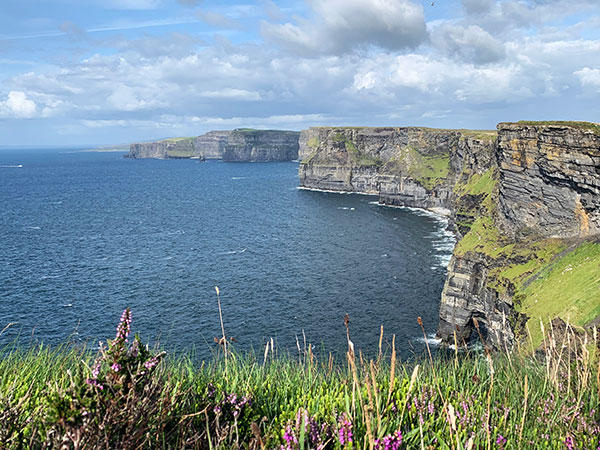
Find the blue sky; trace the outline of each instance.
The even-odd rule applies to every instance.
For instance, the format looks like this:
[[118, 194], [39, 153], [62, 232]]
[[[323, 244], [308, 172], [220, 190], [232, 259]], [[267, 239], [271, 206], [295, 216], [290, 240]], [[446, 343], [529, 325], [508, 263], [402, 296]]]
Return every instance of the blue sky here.
[[57, 145], [122, 143], [167, 137], [198, 135], [210, 130], [249, 127], [299, 130], [314, 125], [416, 125], [446, 128], [494, 128], [499, 121], [558, 119], [600, 121], [600, 3], [596, 0], [435, 0], [328, 0], [262, 1], [252, 2], [195, 0], [1, 0], [0, 27], [0, 145]]

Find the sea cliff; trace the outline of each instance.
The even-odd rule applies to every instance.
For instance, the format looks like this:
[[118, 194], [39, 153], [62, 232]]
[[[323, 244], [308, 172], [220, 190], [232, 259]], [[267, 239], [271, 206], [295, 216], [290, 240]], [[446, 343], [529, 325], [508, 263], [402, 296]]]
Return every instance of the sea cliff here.
[[212, 131], [196, 137], [175, 138], [152, 142], [131, 144], [129, 153], [125, 156], [129, 158], [149, 158], [172, 159], [182, 158], [213, 159], [222, 159], [226, 161], [249, 161], [253, 162], [290, 161], [298, 158], [298, 144], [299, 132], [275, 130], [236, 129], [231, 131]]
[[[600, 247], [597, 236], [600, 230], [600, 127], [594, 124], [570, 122], [522, 122], [498, 124], [497, 131], [442, 130], [422, 128], [311, 128], [301, 133], [299, 154], [303, 158], [299, 168], [300, 185], [307, 188], [377, 194], [382, 204], [425, 208], [447, 215], [459, 240], [450, 263], [441, 301], [438, 336], [446, 342], [467, 342], [477, 336], [475, 325], [488, 343], [496, 347], [510, 347], [528, 331], [535, 346], [540, 341], [539, 321], [558, 316], [580, 327], [593, 323], [600, 315]], [[560, 289], [573, 284], [572, 291]]]

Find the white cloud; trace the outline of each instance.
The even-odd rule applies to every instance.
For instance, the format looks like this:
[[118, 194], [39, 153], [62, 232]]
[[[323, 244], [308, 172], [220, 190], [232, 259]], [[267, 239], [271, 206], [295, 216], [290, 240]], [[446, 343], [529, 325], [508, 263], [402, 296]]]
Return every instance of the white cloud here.
[[386, 49], [397, 50], [416, 47], [426, 41], [427, 37], [423, 8], [410, 0], [309, 0], [312, 13], [312, 17], [308, 19], [296, 17], [295, 23], [275, 24], [263, 22], [261, 29], [265, 38], [276, 43], [289, 50], [305, 56], [324, 54], [341, 54], [373, 46]]
[[204, 11], [200, 11], [197, 15], [199, 20], [206, 23], [220, 28], [227, 29], [241, 29], [242, 27], [240, 23], [230, 17], [226, 15], [215, 12], [213, 11], [208, 10]]
[[235, 99], [245, 101], [257, 101], [261, 99], [261, 97], [259, 93], [241, 89], [229, 88], [225, 88], [217, 91], [205, 91], [200, 94], [201, 96], [206, 98], [225, 99]]
[[26, 93], [21, 91], [9, 91], [6, 101], [0, 102], [0, 117], [11, 118], [31, 118], [37, 115], [37, 110], [36, 103], [27, 97]]
[[461, 60], [478, 64], [484, 64], [499, 61], [505, 57], [505, 51], [504, 44], [477, 25], [470, 25], [465, 27], [449, 24], [445, 24], [435, 29], [432, 38], [434, 45], [444, 53], [444, 54], [457, 57]]
[[574, 75], [576, 75], [584, 86], [589, 86], [594, 87], [600, 90], [600, 69], [594, 69], [587, 67], [585, 67], [582, 69], [574, 72]]
[[155, 9], [161, 6], [162, 0], [103, 0], [102, 4], [108, 8], [123, 10], [144, 10]]

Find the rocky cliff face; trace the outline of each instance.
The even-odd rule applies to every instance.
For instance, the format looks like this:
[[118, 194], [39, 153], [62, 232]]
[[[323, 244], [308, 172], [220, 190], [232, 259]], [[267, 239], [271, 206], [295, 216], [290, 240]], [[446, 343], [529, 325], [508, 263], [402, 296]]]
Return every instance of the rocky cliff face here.
[[280, 161], [290, 161], [298, 158], [299, 138], [300, 133], [292, 131], [237, 129], [232, 132], [223, 151], [223, 160], [232, 162], [243, 161], [259, 162]]
[[230, 131], [211, 131], [194, 139], [193, 143], [194, 147], [194, 155], [208, 159], [221, 159], [226, 145], [232, 132]]
[[194, 150], [193, 139], [189, 138], [181, 138], [179, 139], [170, 139], [156, 142], [140, 143], [131, 144], [129, 153], [125, 155], [125, 157], [132, 158], [157, 158], [161, 159], [174, 158], [189, 158], [195, 155]]
[[[299, 167], [300, 185], [309, 188], [378, 194], [381, 203], [444, 210], [451, 216], [459, 240], [449, 267], [441, 302], [438, 336], [449, 343], [478, 339], [474, 323], [488, 343], [501, 348], [512, 346], [528, 317], [520, 311], [530, 312], [526, 304], [530, 301], [527, 285], [550, 270], [559, 258], [577, 245], [565, 238], [584, 238], [600, 232], [600, 127], [592, 124], [535, 124], [499, 124], [497, 133], [460, 130], [435, 130], [419, 128], [312, 128], [302, 132], [299, 152], [303, 159]], [[600, 289], [595, 303], [587, 297], [588, 319], [600, 302]]]
[[600, 133], [589, 127], [565, 124], [519, 124], [501, 123], [498, 127], [499, 131], [498, 152], [501, 179], [499, 197], [501, 225], [504, 231], [519, 239], [530, 237], [556, 237], [561, 238], [597, 234], [600, 230]]
[[297, 159], [299, 132], [272, 130], [256, 130], [240, 129], [231, 131], [212, 131], [200, 136], [192, 138], [176, 138], [155, 142], [131, 144], [129, 153], [125, 157], [134, 158], [158, 158], [162, 159], [183, 158], [222, 159], [228, 161], [289, 161]]
[[480, 173], [487, 169], [495, 136], [495, 132], [463, 132], [452, 130], [437, 130], [422, 128], [331, 128], [319, 127], [303, 131], [300, 140], [300, 153], [303, 157], [299, 170], [300, 183], [302, 187], [339, 191], [361, 192], [377, 194], [382, 204], [417, 207], [450, 211], [453, 200], [453, 187], [459, 178], [466, 173]]
[[[497, 185], [490, 193], [488, 210], [478, 210], [474, 221], [463, 239], [457, 246], [450, 264], [441, 302], [438, 335], [447, 342], [467, 340], [473, 336], [474, 321], [479, 322], [482, 335], [495, 347], [511, 347], [528, 318], [529, 310], [527, 306], [532, 296], [526, 287], [542, 274], [547, 274], [565, 252], [573, 251], [581, 242], [571, 238], [586, 238], [599, 232], [600, 196], [600, 130], [590, 124], [500, 123], [498, 127], [498, 139], [495, 151], [499, 177]], [[600, 305], [600, 287], [597, 280], [589, 280], [589, 287], [583, 279], [581, 289], [597, 289], [596, 305]], [[591, 316], [584, 314], [570, 316], [577, 325], [584, 325]], [[549, 305], [544, 315], [552, 315], [551, 299], [545, 299]], [[562, 293], [565, 297], [564, 307], [568, 309], [569, 293]], [[584, 305], [581, 309], [588, 308], [593, 316], [594, 306]], [[539, 327], [538, 323], [533, 322], [531, 327]]]

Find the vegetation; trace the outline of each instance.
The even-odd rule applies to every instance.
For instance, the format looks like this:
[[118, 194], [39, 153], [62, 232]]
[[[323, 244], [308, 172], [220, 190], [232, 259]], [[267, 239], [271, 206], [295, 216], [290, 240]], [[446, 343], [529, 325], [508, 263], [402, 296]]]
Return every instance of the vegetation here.
[[[521, 302], [520, 310], [532, 318], [543, 318], [547, 323], [547, 317], [561, 317], [578, 326], [584, 326], [600, 315], [600, 244], [591, 242], [582, 244], [545, 268], [533, 282], [520, 290], [519, 295]], [[529, 323], [534, 343], [541, 342], [542, 338], [538, 323], [530, 319]]]
[[194, 153], [192, 149], [168, 149], [166, 153], [167, 156], [173, 158], [188, 158], [193, 157]]
[[269, 344], [261, 360], [251, 355], [244, 356], [231, 352], [230, 343], [211, 361], [197, 365], [190, 357], [167, 358], [144, 347], [137, 336], [130, 342], [131, 312], [125, 310], [114, 337], [94, 355], [85, 350], [67, 347], [51, 350], [42, 346], [29, 350], [6, 348], [0, 363], [0, 447], [9, 449], [26, 448], [51, 448], [82, 449], [101, 448], [298, 449], [454, 449], [489, 448], [499, 449], [544, 448], [592, 449], [600, 445], [600, 417], [599, 413], [600, 371], [597, 352], [580, 344], [567, 355], [557, 346], [548, 346], [540, 361], [520, 354], [492, 356], [488, 353], [454, 354], [423, 358], [409, 364], [396, 361], [394, 339], [388, 352], [380, 345], [378, 358], [368, 361], [355, 352], [348, 327], [348, 350], [345, 364], [336, 364], [332, 358], [319, 362], [309, 347], [298, 350], [298, 357], [274, 357]]
[[600, 134], [600, 124], [596, 123], [589, 122], [573, 121], [519, 121], [518, 124], [534, 126], [564, 126], [588, 130], [598, 134]]
[[468, 137], [482, 141], [495, 141], [497, 138], [497, 130], [474, 130], [460, 129], [458, 130], [461, 134], [461, 138]]
[[497, 177], [493, 168], [491, 168], [482, 174], [474, 174], [470, 175], [466, 183], [457, 183], [454, 188], [454, 192], [457, 196], [470, 195], [478, 195], [482, 194], [491, 195], [497, 183]]
[[315, 149], [319, 146], [319, 139], [316, 137], [311, 137], [307, 142], [307, 144], [310, 148]]
[[396, 171], [408, 175], [428, 190], [432, 190], [433, 188], [446, 180], [450, 169], [450, 158], [448, 153], [433, 155], [425, 155], [410, 146], [401, 149], [398, 155], [391, 160], [385, 165], [386, 171], [392, 172]]

